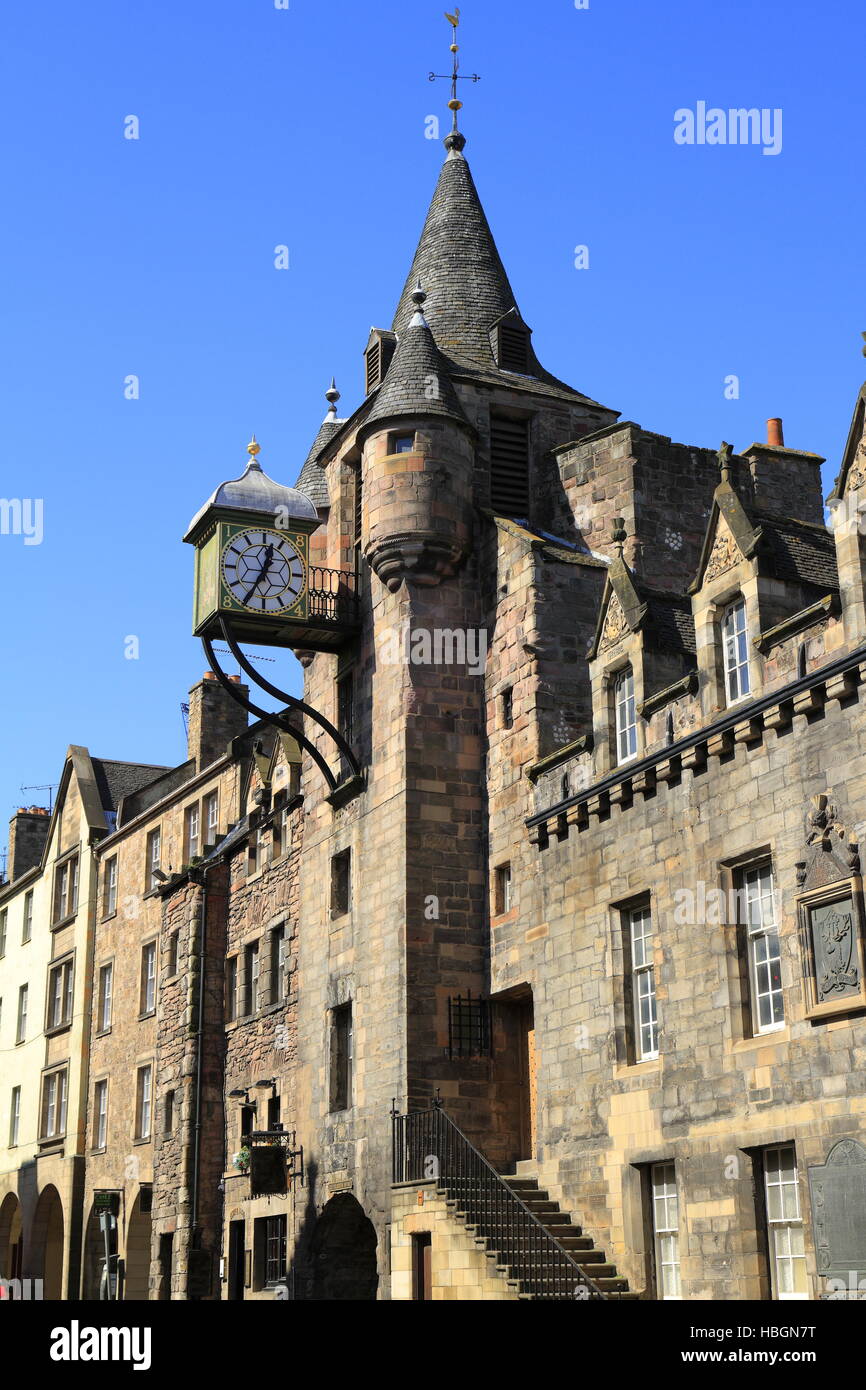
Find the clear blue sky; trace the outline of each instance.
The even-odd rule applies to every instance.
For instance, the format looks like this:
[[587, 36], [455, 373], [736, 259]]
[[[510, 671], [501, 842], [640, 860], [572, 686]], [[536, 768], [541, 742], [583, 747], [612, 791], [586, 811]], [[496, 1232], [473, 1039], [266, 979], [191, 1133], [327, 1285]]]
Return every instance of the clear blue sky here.
[[[0, 535], [4, 595], [0, 828], [18, 803], [43, 800], [19, 785], [56, 781], [67, 744], [83, 743], [99, 756], [173, 764], [185, 755], [179, 705], [205, 665], [190, 629], [192, 552], [180, 543], [187, 521], [216, 484], [242, 471], [249, 434], [257, 432], [267, 472], [292, 483], [325, 410], [323, 392], [335, 373], [347, 414], [361, 400], [363, 347], [371, 324], [389, 326], [444, 153], [424, 135], [427, 115], [446, 115], [447, 86], [427, 84], [428, 70], [447, 71], [449, 32], [441, 4], [402, 0], [291, 0], [287, 11], [268, 0], [91, 0], [83, 6], [44, 0], [7, 10], [0, 63], [3, 192], [0, 396], [3, 422], [1, 497], [44, 498], [43, 544]], [[468, 157], [524, 315], [546, 367], [643, 426], [694, 444], [742, 448], [763, 435], [767, 416], [784, 416], [787, 443], [826, 455], [830, 488], [866, 364], [859, 354], [864, 304], [864, 13], [862, 0], [594, 0], [582, 11], [570, 0], [465, 0], [461, 32], [464, 70], [482, 73], [479, 85], [463, 84]], [[767, 157], [756, 147], [678, 147], [673, 138], [675, 109], [711, 106], [783, 109], [783, 152]], [[274, 270], [275, 245], [289, 245], [291, 269]], [[590, 270], [574, 270], [575, 245], [590, 246]], [[726, 375], [740, 376], [740, 400], [724, 399]], [[124, 399], [124, 378], [140, 377], [140, 400]], [[140, 140], [123, 139], [126, 116], [139, 117]], [[139, 660], [123, 656], [128, 635], [140, 639]], [[286, 655], [283, 673], [296, 684], [298, 669]]]

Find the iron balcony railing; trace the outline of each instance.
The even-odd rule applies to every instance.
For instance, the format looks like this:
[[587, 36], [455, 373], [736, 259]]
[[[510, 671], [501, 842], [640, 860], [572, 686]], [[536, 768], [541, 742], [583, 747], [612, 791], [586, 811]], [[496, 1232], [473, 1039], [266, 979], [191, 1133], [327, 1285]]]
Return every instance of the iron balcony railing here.
[[521, 1286], [521, 1291], [543, 1300], [603, 1300], [607, 1297], [468, 1139], [437, 1102], [428, 1109], [402, 1114], [392, 1108], [393, 1183], [400, 1184], [434, 1180], [465, 1216], [467, 1226], [474, 1226]]
[[309, 615], [317, 620], [347, 626], [356, 624], [359, 619], [359, 608], [357, 588], [357, 576], [353, 571], [328, 569], [310, 565], [308, 577]]

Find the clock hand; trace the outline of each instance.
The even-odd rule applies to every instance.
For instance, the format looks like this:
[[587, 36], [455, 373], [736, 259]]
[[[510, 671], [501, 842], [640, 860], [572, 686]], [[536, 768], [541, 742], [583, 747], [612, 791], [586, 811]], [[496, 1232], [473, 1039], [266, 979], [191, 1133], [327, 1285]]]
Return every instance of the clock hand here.
[[273, 558], [273, 545], [269, 544], [266, 548], [265, 557], [264, 561], [258, 575], [250, 588], [242, 599], [243, 604], [247, 604], [255, 590], [267, 573]]

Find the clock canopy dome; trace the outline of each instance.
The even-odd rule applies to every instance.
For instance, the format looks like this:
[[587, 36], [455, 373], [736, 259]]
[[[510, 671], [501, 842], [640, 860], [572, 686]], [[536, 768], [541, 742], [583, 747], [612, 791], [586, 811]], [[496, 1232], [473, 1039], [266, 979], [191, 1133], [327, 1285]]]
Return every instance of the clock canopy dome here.
[[199, 524], [211, 508], [217, 507], [259, 516], [272, 522], [278, 513], [284, 527], [294, 522], [309, 523], [320, 523], [315, 506], [304, 494], [293, 488], [278, 483], [265, 474], [256, 458], [260, 448], [254, 439], [248, 447], [250, 461], [241, 477], [221, 483], [195, 515], [189, 525], [185, 539], [190, 539]]

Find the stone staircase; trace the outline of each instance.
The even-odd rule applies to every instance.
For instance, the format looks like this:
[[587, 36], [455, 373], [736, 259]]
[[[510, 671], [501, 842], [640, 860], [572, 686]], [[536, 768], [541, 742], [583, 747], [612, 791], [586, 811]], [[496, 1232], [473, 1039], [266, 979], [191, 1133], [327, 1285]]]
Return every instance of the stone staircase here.
[[[615, 1265], [606, 1260], [604, 1251], [596, 1248], [591, 1237], [583, 1232], [538, 1183], [538, 1179], [527, 1176], [500, 1175], [501, 1179], [533, 1214], [563, 1251], [567, 1252], [607, 1301], [635, 1301], [640, 1294], [629, 1290], [628, 1280], [618, 1274]], [[504, 1278], [520, 1299], [536, 1301], [566, 1301], [566, 1296], [545, 1287], [545, 1267], [532, 1273], [522, 1267], [521, 1252], [510, 1239], [508, 1233], [490, 1217], [479, 1217], [474, 1213], [471, 1188], [464, 1197], [454, 1194], [454, 1185], [449, 1183], [450, 1191], [445, 1193], [446, 1205], [455, 1219], [465, 1223], [465, 1229], [494, 1264], [497, 1276]], [[569, 1301], [581, 1300], [580, 1286], [576, 1284], [574, 1292], [567, 1296]]]

